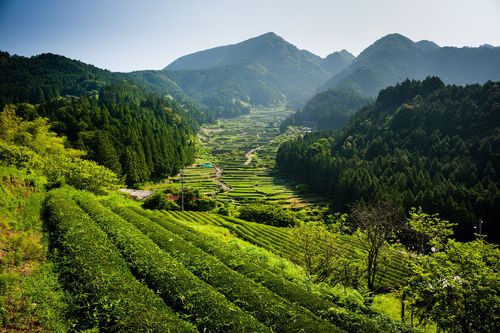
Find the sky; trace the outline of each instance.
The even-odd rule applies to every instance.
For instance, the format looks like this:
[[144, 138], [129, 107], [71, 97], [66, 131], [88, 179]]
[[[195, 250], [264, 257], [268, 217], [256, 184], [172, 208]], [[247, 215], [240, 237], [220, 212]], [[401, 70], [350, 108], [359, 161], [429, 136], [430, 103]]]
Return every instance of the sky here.
[[146, 69], [161, 69], [180, 56], [217, 46], [232, 44], [272, 31], [299, 48], [307, 50], [323, 57], [335, 51], [346, 49], [356, 55], [378, 39], [390, 33], [400, 33], [415, 41], [424, 39], [431, 40], [442, 46], [478, 46], [484, 44], [500, 46], [500, 0], [317, 0], [89, 0], [0, 0], [0, 50], [19, 55], [30, 56], [48, 52], [59, 54], [114, 71], [128, 71]]

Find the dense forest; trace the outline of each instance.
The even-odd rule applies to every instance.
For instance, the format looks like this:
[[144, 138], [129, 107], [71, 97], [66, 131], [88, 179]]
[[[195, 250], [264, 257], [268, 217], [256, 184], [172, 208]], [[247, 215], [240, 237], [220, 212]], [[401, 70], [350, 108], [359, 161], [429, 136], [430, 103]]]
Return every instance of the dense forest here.
[[199, 127], [190, 110], [168, 97], [160, 97], [143, 87], [139, 87], [119, 74], [114, 74], [64, 57], [48, 54], [30, 58], [11, 56], [2, 52], [0, 64], [0, 76], [10, 78], [0, 84], [0, 109], [11, 103], [18, 104], [14, 107], [16, 115], [28, 120], [44, 117], [48, 118], [53, 130], [58, 134], [66, 137], [70, 146], [87, 152], [87, 157], [112, 170], [129, 185], [135, 184], [173, 174], [183, 165], [193, 160], [192, 137]]
[[500, 233], [496, 219], [500, 214], [500, 154], [500, 84], [492, 82], [461, 87], [452, 85], [446, 86], [435, 76], [422, 81], [406, 81], [381, 91], [374, 103], [360, 110], [346, 127], [339, 133], [315, 132], [282, 144], [277, 152], [277, 165], [281, 173], [307, 184], [315, 191], [329, 197], [333, 209], [347, 211], [354, 202], [361, 200], [370, 201], [381, 195], [406, 207], [421, 206], [425, 211], [434, 212], [459, 224], [456, 228], [456, 236], [461, 239], [470, 239], [483, 220], [482, 232], [487, 234], [489, 240], [498, 242]]
[[280, 129], [283, 133], [289, 125], [303, 125], [313, 127], [314, 129], [327, 130], [336, 130], [345, 126], [353, 114], [361, 108], [371, 102], [371, 98], [366, 98], [362, 96], [354, 89], [344, 88], [346, 89], [332, 89], [319, 93], [309, 100], [302, 109], [291, 115], [281, 124]]

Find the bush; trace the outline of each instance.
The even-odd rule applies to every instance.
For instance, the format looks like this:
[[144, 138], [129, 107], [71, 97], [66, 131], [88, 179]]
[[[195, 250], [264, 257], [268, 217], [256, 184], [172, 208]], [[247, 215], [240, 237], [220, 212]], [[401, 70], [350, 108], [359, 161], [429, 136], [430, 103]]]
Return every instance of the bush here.
[[261, 204], [250, 204], [240, 208], [240, 213], [239, 218], [246, 220], [269, 225], [280, 227], [284, 227], [293, 226], [297, 224], [298, 220], [291, 211], [289, 211], [278, 206], [267, 205]]
[[180, 210], [180, 209], [179, 205], [175, 202], [168, 199], [166, 194], [162, 192], [158, 192], [154, 194], [145, 199], [144, 203], [143, 203], [142, 207], [146, 209], [167, 210]]
[[235, 331], [268, 331], [265, 327], [254, 318], [240, 309], [213, 288], [196, 277], [168, 254], [160, 249], [155, 243], [131, 224], [108, 209], [96, 203], [92, 197], [80, 195], [78, 200], [80, 205], [89, 213], [117, 246], [138, 276], [143, 279], [153, 289], [158, 291], [166, 302], [177, 310], [191, 317], [195, 325], [202, 331], [222, 332]]
[[237, 305], [246, 311], [253, 314], [259, 321], [279, 331], [288, 331], [333, 332], [340, 331], [335, 327], [330, 325], [317, 317], [312, 315], [299, 306], [290, 303], [282, 299], [261, 285], [229, 268], [216, 258], [184, 240], [180, 237], [156, 224], [152, 224], [150, 220], [124, 207], [113, 207], [114, 211], [133, 224], [162, 248], [177, 259], [195, 274], [218, 290]]
[[302, 285], [288, 280], [270, 267], [266, 267], [256, 262], [254, 258], [237, 248], [229, 247], [223, 243], [213, 238], [209, 238], [195, 230], [174, 220], [165, 214], [149, 212], [135, 207], [130, 207], [133, 211], [148, 218], [162, 227], [180, 236], [184, 239], [205, 252], [214, 256], [230, 268], [262, 285], [278, 295], [309, 310], [318, 316], [349, 332], [396, 332], [405, 331], [406, 327], [399, 326], [393, 322], [384, 318], [369, 318], [366, 314], [362, 314], [349, 312], [323, 297], [313, 292]]
[[178, 318], [163, 302], [157, 295], [134, 278], [120, 254], [104, 233], [95, 223], [71, 198], [72, 193], [65, 189], [50, 191], [46, 206], [46, 216], [49, 233], [49, 239], [57, 269], [63, 285], [71, 296], [70, 316], [77, 319], [76, 329], [90, 329], [97, 326], [103, 331], [136, 332], [140, 331], [163, 332], [186, 332], [193, 331], [192, 327]]

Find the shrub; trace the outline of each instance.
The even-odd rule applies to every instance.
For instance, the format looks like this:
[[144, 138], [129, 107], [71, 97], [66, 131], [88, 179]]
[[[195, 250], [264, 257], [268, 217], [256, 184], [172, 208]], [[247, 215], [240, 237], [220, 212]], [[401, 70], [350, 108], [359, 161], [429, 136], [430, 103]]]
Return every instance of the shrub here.
[[364, 314], [349, 312], [323, 297], [315, 293], [298, 283], [288, 280], [270, 267], [263, 266], [245, 252], [233, 247], [230, 248], [222, 242], [204, 235], [164, 214], [150, 212], [134, 207], [130, 207], [131, 210], [148, 218], [162, 227], [176, 234], [205, 252], [216, 257], [223, 263], [232, 269], [261, 284], [278, 295], [309, 310], [318, 316], [349, 332], [394, 332], [407, 331], [406, 327], [397, 324], [385, 318], [374, 317], [373, 319]]
[[114, 211], [133, 224], [155, 242], [159, 246], [177, 259], [195, 274], [214, 287], [239, 306], [256, 317], [260, 321], [278, 331], [285, 332], [294, 331], [327, 332], [339, 332], [337, 328], [330, 325], [297, 305], [291, 304], [254, 281], [234, 271], [222, 263], [215, 257], [205, 252], [173, 233], [156, 224], [152, 224], [147, 218], [124, 207], [113, 207]]
[[240, 208], [240, 213], [239, 218], [246, 220], [279, 227], [285, 227], [297, 225], [298, 221], [292, 212], [282, 208], [280, 206], [276, 206], [260, 204], [250, 204]]
[[146, 209], [167, 210], [180, 210], [180, 209], [179, 205], [175, 202], [168, 199], [166, 194], [162, 192], [158, 192], [154, 194], [145, 199], [145, 200], [142, 206]]
[[104, 233], [95, 223], [71, 198], [72, 193], [65, 189], [58, 189], [50, 192], [46, 205], [46, 216], [49, 233], [49, 239], [57, 269], [63, 285], [71, 296], [70, 316], [78, 319], [76, 329], [89, 329], [97, 326], [103, 331], [137, 332], [141, 331], [164, 332], [186, 332], [193, 331], [192, 327], [178, 318], [163, 302], [157, 295], [134, 278], [120, 254]]
[[89, 213], [117, 246], [135, 273], [154, 289], [158, 291], [166, 302], [177, 310], [191, 317], [196, 326], [202, 331], [222, 332], [235, 331], [268, 331], [265, 327], [254, 318], [240, 309], [213, 288], [205, 283], [195, 276], [168, 254], [160, 249], [154, 242], [129, 223], [108, 209], [98, 204], [89, 196], [80, 195], [78, 200], [80, 205]]

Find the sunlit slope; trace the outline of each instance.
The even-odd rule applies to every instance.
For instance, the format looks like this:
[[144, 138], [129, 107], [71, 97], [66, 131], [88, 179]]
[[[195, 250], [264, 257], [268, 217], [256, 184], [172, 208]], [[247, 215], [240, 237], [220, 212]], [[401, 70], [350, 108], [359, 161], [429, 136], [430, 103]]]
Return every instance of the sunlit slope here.
[[[236, 229], [239, 224], [227, 221], [220, 216], [206, 213], [145, 211], [135, 205], [93, 196], [87, 193], [58, 190], [51, 192], [47, 205], [47, 221], [50, 228], [50, 241], [57, 270], [62, 273], [63, 287], [71, 293], [79, 306], [75, 315], [79, 329], [97, 327], [104, 330], [132, 331], [140, 327], [148, 327], [148, 331], [200, 331], [223, 332], [237, 331], [278, 332], [375, 332], [402, 331], [400, 326], [360, 305], [351, 304], [347, 307], [336, 299], [321, 293], [317, 287], [300, 276], [300, 270], [287, 260], [241, 240], [229, 231], [230, 225]], [[268, 229], [269, 236], [286, 243], [285, 236], [278, 230]], [[237, 246], [238, 242], [260, 252], [261, 263], [256, 256]], [[264, 257], [281, 262], [288, 270], [270, 265]], [[143, 315], [138, 315], [141, 309], [147, 309]], [[254, 225], [248, 222], [237, 221], [243, 224]]]

